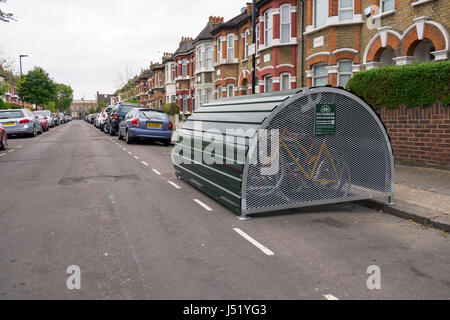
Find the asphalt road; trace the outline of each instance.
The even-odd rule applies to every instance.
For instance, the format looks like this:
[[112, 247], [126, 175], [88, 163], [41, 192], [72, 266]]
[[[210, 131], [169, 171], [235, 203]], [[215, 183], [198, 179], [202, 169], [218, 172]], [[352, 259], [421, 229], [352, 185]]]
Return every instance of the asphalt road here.
[[[234, 214], [190, 186], [175, 178], [170, 159], [171, 148], [156, 144], [139, 144], [129, 145], [101, 132], [84, 122], [75, 121], [50, 131], [39, 138], [11, 139], [9, 150], [0, 153], [0, 299], [334, 299], [450, 299], [450, 237], [436, 230], [426, 228], [352, 203], [311, 208], [263, 216], [245, 221], [238, 220]], [[81, 290], [67, 290], [68, 266], [79, 265], [81, 272]], [[368, 266], [377, 265], [381, 271], [381, 290], [368, 290]]]

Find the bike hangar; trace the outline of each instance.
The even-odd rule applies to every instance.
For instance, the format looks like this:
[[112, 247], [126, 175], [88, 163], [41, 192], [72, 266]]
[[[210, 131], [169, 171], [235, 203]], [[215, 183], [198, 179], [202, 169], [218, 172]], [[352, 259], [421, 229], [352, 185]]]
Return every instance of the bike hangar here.
[[[389, 203], [393, 204], [394, 186], [394, 158], [389, 136], [377, 113], [361, 98], [341, 88], [326, 86], [300, 89], [292, 91], [243, 96], [217, 100], [201, 107], [188, 118], [179, 133], [179, 139], [172, 153], [176, 176], [184, 180], [244, 218], [248, 215], [303, 207], [354, 201], [388, 196]], [[258, 161], [263, 148], [267, 155], [264, 161]], [[223, 161], [205, 161], [205, 155]]]

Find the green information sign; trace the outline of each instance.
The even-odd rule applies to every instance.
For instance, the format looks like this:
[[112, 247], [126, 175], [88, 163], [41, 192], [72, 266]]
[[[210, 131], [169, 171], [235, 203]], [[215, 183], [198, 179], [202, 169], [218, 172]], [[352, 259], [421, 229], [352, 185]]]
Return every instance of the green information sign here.
[[336, 105], [332, 104], [316, 104], [315, 121], [315, 135], [318, 136], [335, 135], [336, 129]]

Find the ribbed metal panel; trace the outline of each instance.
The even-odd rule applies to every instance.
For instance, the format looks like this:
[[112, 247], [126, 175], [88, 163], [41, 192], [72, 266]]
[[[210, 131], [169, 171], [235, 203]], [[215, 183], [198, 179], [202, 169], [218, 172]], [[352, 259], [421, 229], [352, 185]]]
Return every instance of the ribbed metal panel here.
[[[320, 87], [282, 93], [264, 94], [218, 100], [199, 109], [186, 122], [180, 132], [180, 141], [174, 148], [173, 159], [177, 161], [190, 159], [191, 163], [175, 164], [176, 175], [183, 179], [239, 214], [247, 214], [299, 207], [393, 195], [393, 157], [390, 142], [385, 129], [376, 113], [363, 101], [354, 95], [340, 88]], [[257, 155], [258, 135], [250, 134], [262, 129], [279, 131], [279, 147], [271, 155], [279, 157], [279, 169], [269, 176], [260, 174], [267, 164], [252, 161]], [[329, 135], [317, 135], [315, 117], [316, 105], [331, 104], [336, 106], [336, 131]], [[222, 154], [211, 153], [211, 138], [219, 138], [218, 149], [222, 149]], [[208, 164], [204, 160], [204, 155], [217, 157], [221, 163]], [[230, 135], [228, 129], [239, 130]], [[244, 157], [238, 158], [238, 153]]]

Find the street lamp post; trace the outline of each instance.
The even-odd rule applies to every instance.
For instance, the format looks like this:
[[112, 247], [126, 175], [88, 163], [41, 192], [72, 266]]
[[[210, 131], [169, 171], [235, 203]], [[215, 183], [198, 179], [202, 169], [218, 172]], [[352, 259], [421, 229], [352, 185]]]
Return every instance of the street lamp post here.
[[[28, 57], [28, 55], [19, 55], [20, 67], [20, 77], [22, 80], [22, 58], [24, 57]], [[24, 102], [23, 98], [21, 99], [22, 103], [22, 107], [24, 107]]]
[[256, 73], [255, 75], [256, 63], [255, 59], [256, 57], [256, 0], [253, 0], [252, 3], [252, 41], [254, 48], [255, 46], [255, 51], [252, 58], [252, 94], [255, 94], [256, 84]]

